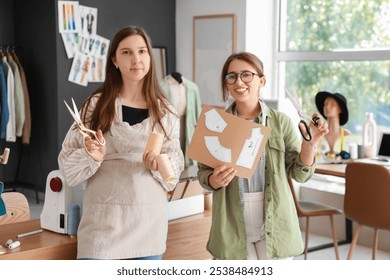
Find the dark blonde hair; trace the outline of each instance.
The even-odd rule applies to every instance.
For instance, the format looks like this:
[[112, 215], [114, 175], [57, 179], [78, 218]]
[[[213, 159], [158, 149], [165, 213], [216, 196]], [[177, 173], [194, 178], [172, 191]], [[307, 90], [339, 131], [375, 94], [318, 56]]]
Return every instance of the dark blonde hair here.
[[225, 76], [229, 73], [227, 73], [230, 63], [234, 60], [242, 60], [246, 62], [252, 66], [256, 71], [259, 76], [260, 77], [264, 77], [265, 80], [264, 73], [263, 64], [261, 60], [255, 55], [251, 53], [247, 52], [240, 52], [238, 53], [234, 53], [229, 56], [225, 62], [224, 65], [222, 69], [221, 78], [222, 96], [224, 101], [227, 101], [229, 97], [229, 93], [226, 82], [225, 81]]
[[[130, 36], [139, 35], [143, 38], [147, 46], [148, 52], [150, 56], [150, 67], [149, 71], [144, 78], [142, 93], [145, 97], [149, 114], [154, 121], [153, 128], [157, 124], [164, 132], [167, 137], [167, 134], [161, 122], [161, 120], [166, 111], [172, 112], [168, 106], [168, 101], [163, 91], [160, 86], [157, 78], [155, 61], [153, 55], [151, 41], [146, 32], [141, 28], [134, 26], [127, 26], [120, 30], [114, 37], [111, 44], [107, 58], [106, 69], [106, 75], [104, 83], [88, 97], [82, 106], [82, 116], [84, 123], [89, 124], [89, 127], [94, 130], [101, 129], [103, 133], [107, 132], [110, 128], [115, 117], [115, 102], [123, 85], [122, 75], [115, 66], [112, 60], [115, 57], [116, 51], [121, 41]], [[88, 108], [92, 98], [101, 92], [101, 95], [97, 102], [96, 106], [89, 119], [86, 118]]]

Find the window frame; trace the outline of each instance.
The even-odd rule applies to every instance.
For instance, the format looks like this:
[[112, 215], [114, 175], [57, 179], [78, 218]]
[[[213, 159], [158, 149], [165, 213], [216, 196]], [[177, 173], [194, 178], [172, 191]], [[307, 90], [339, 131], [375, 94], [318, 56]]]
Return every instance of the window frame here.
[[285, 21], [286, 9], [288, 0], [280, 0], [276, 2], [276, 9], [277, 13], [275, 25], [277, 32], [275, 32], [276, 51], [274, 55], [275, 61], [275, 81], [278, 81], [276, 86], [277, 92], [282, 92], [284, 82], [285, 78], [281, 73], [280, 69], [283, 62], [289, 62], [291, 61], [300, 62], [313, 61], [311, 62], [320, 61], [371, 61], [390, 60], [390, 48], [386, 49], [343, 49], [331, 51], [291, 51], [281, 50], [285, 39], [283, 35], [286, 31], [282, 21]]

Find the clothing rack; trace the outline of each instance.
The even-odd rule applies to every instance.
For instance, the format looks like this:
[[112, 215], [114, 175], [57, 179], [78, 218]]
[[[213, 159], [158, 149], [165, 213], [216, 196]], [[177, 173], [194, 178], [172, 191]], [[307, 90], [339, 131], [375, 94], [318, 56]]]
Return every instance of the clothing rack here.
[[[26, 182], [21, 181], [18, 179], [20, 174], [20, 170], [22, 159], [22, 157], [24, 153], [24, 149], [25, 145], [24, 145], [21, 140], [19, 145], [18, 143], [19, 142], [18, 138], [15, 144], [19, 146], [18, 153], [19, 151], [16, 169], [15, 176], [13, 181], [5, 182], [4, 183], [5, 187], [4, 191], [16, 191], [16, 187], [19, 186], [26, 186], [31, 187], [35, 190], [36, 200], [37, 204], [39, 204], [39, 199], [38, 186], [34, 184]], [[14, 52], [19, 54], [23, 54], [23, 48], [19, 46], [12, 44], [0, 44], [0, 53], [5, 56], [7, 52], [8, 53]], [[24, 59], [19, 59], [22, 64], [23, 60]], [[12, 156], [12, 150], [11, 152], [11, 158]]]
[[23, 62], [24, 60], [24, 49], [20, 46], [12, 44], [0, 44], [0, 54], [1, 52], [4, 56], [7, 52], [13, 52], [17, 53], [17, 57], [18, 56], [21, 63], [24, 64]]

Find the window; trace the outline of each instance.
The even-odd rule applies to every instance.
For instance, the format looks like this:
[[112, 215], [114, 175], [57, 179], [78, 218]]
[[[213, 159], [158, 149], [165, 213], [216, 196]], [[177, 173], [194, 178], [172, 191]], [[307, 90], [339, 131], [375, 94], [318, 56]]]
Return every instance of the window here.
[[278, 51], [276, 56], [279, 79], [279, 89], [285, 86], [298, 93], [302, 100], [302, 105], [305, 111], [310, 112], [317, 111], [314, 100], [316, 93], [320, 91], [338, 92], [344, 95], [348, 100], [349, 120], [345, 127], [356, 135], [361, 135], [361, 128], [364, 121], [366, 112], [373, 112], [380, 131], [384, 129], [390, 129], [390, 0], [319, 0], [315, 1], [305, 0], [279, 0], [279, 26]]

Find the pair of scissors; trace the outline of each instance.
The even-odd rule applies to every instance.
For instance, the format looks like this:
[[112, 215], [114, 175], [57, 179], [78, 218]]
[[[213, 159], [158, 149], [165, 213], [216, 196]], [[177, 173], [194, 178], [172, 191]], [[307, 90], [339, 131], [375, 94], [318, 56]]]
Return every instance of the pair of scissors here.
[[90, 137], [98, 142], [98, 144], [104, 146], [105, 144], [105, 140], [103, 137], [103, 141], [100, 141], [97, 135], [96, 131], [86, 128], [84, 124], [82, 123], [79, 112], [73, 99], [72, 97], [73, 111], [64, 99], [64, 102], [77, 125], [79, 131], [83, 137], [83, 143], [86, 150], [89, 154], [91, 154], [86, 147], [85, 142], [85, 138]]
[[[286, 87], [285, 91], [287, 95], [297, 111], [297, 112], [301, 119], [306, 119], [311, 121], [316, 125], [314, 126], [318, 126], [318, 120], [321, 118], [317, 117], [313, 117], [313, 118], [304, 112], [303, 111], [300, 104], [299, 99], [292, 94]], [[311, 141], [312, 137], [309, 126], [308, 125], [304, 120], [299, 121], [304, 125], [305, 131], [302, 131], [302, 129], [300, 125], [298, 126], [301, 134], [304, 140], [307, 141]]]

